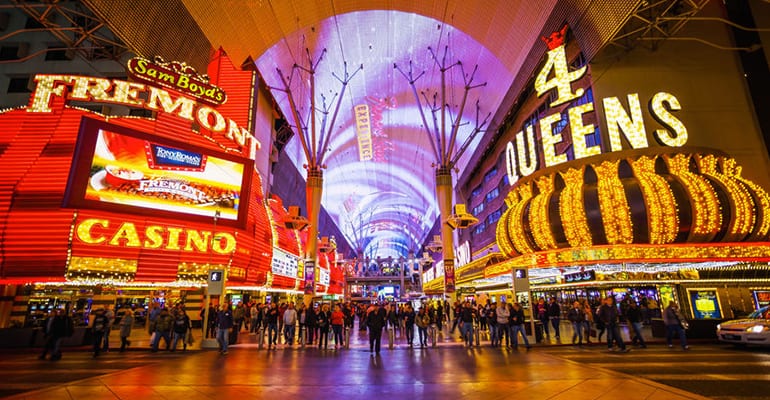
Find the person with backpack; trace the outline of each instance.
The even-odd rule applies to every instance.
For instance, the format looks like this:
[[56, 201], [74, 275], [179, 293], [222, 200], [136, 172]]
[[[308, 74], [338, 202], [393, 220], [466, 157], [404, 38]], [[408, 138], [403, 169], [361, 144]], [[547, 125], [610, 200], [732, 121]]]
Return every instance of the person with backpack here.
[[191, 322], [189, 317], [183, 309], [181, 309], [177, 314], [173, 324], [173, 340], [171, 346], [171, 350], [172, 352], [176, 350], [178, 341], [181, 339], [183, 346], [183, 351], [186, 351], [187, 344], [187, 340], [186, 340], [188, 332], [191, 328]]
[[160, 312], [154, 323], [154, 339], [151, 345], [151, 352], [157, 352], [159, 344], [161, 338], [163, 338], [165, 342], [167, 351], [170, 347], [171, 341], [171, 335], [173, 327], [173, 319], [168, 310], [164, 307]]

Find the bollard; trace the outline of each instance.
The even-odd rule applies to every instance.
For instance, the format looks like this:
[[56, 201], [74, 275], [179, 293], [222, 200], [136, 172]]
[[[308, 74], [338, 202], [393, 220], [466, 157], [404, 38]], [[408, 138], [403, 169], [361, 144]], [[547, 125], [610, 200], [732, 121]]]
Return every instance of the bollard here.
[[475, 342], [475, 346], [478, 347], [480, 346], [480, 330], [478, 325], [474, 325], [474, 329], [473, 327], [474, 332]]
[[349, 349], [350, 347], [350, 334], [351, 328], [347, 326], [346, 325], [344, 332], [344, 347], [345, 349]]
[[393, 349], [394, 345], [394, 341], [395, 333], [393, 328], [392, 326], [387, 328], [388, 334], [389, 349]]
[[263, 349], [264, 345], [264, 329], [263, 327], [259, 327], [257, 331], [258, 339], [258, 349]]
[[301, 348], [305, 348], [306, 340], [306, 327], [304, 326], [300, 326], [299, 339]]

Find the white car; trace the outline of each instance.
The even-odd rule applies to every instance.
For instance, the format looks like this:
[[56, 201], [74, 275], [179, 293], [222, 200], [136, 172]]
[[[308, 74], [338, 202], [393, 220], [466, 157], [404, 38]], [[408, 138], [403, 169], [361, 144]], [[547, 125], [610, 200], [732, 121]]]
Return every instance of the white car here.
[[744, 319], [727, 321], [717, 325], [717, 336], [720, 341], [740, 345], [755, 345], [770, 346], [770, 306], [766, 306], [752, 313]]

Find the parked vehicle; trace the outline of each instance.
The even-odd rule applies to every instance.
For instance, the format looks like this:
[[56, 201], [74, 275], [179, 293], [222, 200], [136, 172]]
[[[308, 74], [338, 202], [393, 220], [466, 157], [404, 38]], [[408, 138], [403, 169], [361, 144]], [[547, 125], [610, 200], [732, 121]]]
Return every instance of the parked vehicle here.
[[740, 345], [753, 345], [770, 346], [770, 306], [766, 306], [752, 313], [743, 319], [727, 321], [717, 325], [717, 336], [720, 341]]

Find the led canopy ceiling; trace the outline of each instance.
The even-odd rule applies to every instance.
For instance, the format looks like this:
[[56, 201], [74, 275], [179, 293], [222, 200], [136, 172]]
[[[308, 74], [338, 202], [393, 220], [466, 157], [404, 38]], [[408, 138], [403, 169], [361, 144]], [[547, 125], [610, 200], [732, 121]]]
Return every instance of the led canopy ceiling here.
[[[492, 2], [484, 6], [488, 13], [470, 5], [450, 2], [429, 2], [435, 10], [410, 10], [416, 5], [397, 2], [386, 6], [403, 10], [362, 10], [346, 2], [318, 3], [315, 11], [281, 3], [260, 6], [252, 4], [239, 11], [219, 9], [209, 15], [226, 15], [229, 23], [249, 29], [259, 36], [252, 45], [234, 45], [243, 40], [214, 31], [213, 21], [198, 1], [184, 1], [215, 47], [221, 43], [231, 56], [251, 55], [295, 134], [284, 149], [301, 172], [307, 162], [288, 97], [282, 89], [289, 85], [302, 125], [311, 126], [311, 81], [306, 70], [314, 68], [315, 105], [318, 130], [315, 134], [321, 136], [320, 127], [331, 133], [323, 162], [325, 166], [322, 204], [351, 244], [367, 257], [406, 256], [409, 251], [417, 252], [439, 216], [435, 185], [435, 132], [441, 130], [441, 109], [442, 65], [449, 68], [445, 72], [446, 133], [448, 138], [462, 106], [467, 85], [477, 86], [468, 92], [452, 153], [468, 145], [454, 167], [461, 173], [485, 132], [469, 138], [480, 121], [497, 111], [527, 53], [539, 36], [543, 24], [556, 1], [528, 2]], [[242, 21], [262, 12], [267, 26], [274, 20], [277, 26], [249, 27]], [[337, 116], [333, 117], [346, 72], [353, 75], [345, 89]]]

